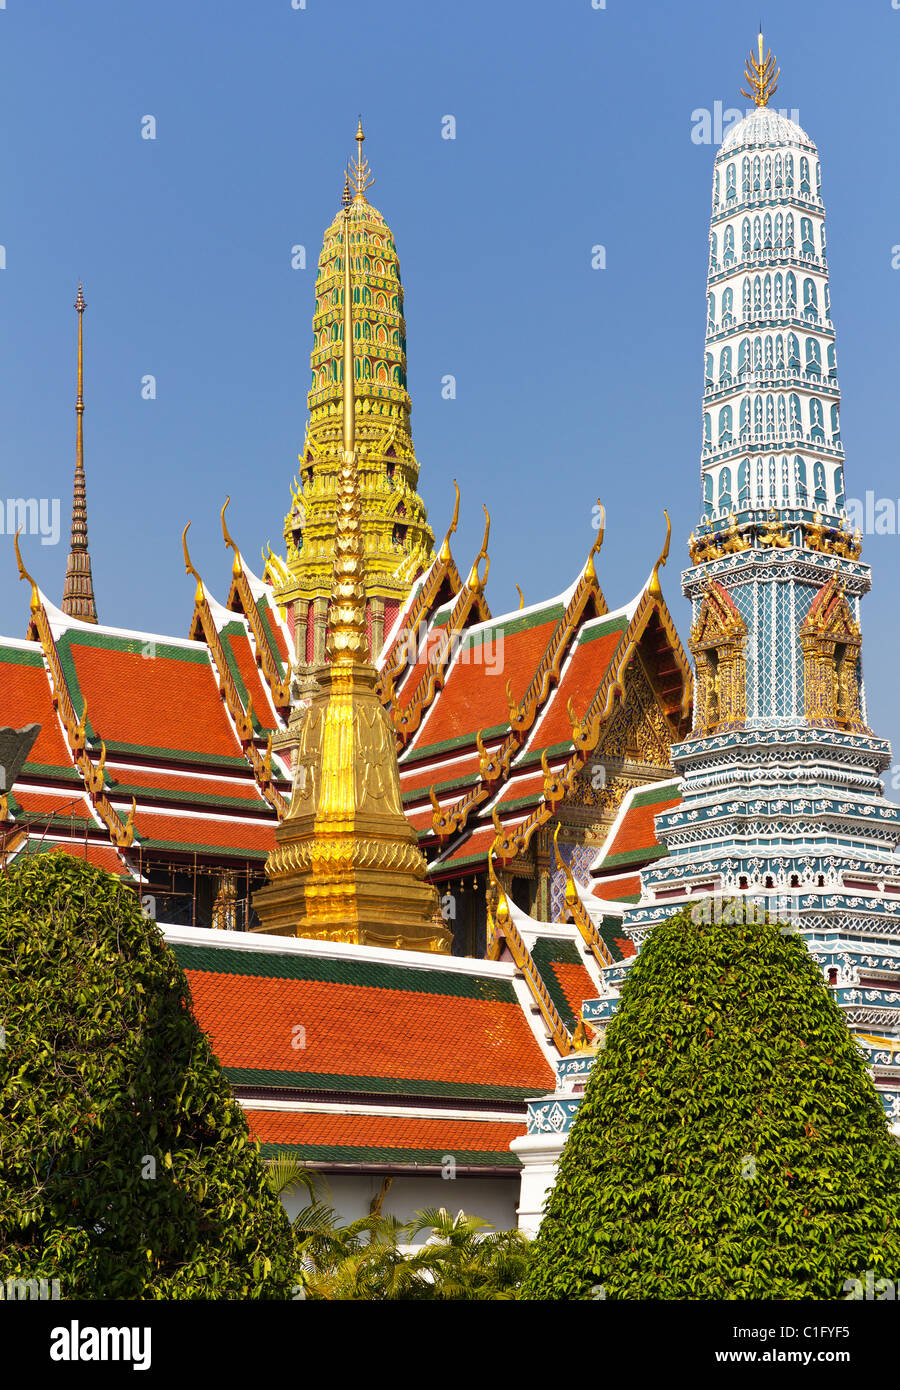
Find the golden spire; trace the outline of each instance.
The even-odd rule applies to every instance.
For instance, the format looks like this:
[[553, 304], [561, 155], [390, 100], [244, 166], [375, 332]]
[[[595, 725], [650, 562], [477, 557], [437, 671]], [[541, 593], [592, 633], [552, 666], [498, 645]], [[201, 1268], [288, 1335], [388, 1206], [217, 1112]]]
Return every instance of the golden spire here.
[[362, 146], [365, 139], [360, 115], [357, 132], [355, 138], [357, 142], [357, 153], [356, 160], [350, 162], [348, 172], [352, 183], [355, 187], [355, 199], [365, 199], [365, 193], [374, 183], [374, 178], [371, 174], [369, 165], [362, 152]]
[[360, 495], [356, 453], [350, 210], [343, 213], [343, 448], [338, 479], [334, 558], [325, 663], [318, 668], [307, 712], [298, 720], [293, 792], [288, 812], [275, 831], [276, 847], [265, 862], [269, 883], [253, 897], [263, 932], [447, 953], [453, 940], [442, 920], [435, 887], [426, 879], [427, 863], [418, 846], [416, 832], [403, 813], [394, 729], [376, 691], [378, 677], [369, 657]]
[[757, 107], [764, 108], [777, 89], [777, 80], [780, 74], [780, 68], [776, 68], [776, 61], [769, 50], [764, 57], [764, 46], [762, 28], [761, 24], [758, 39], [758, 59], [751, 51], [745, 67], [745, 75], [750, 91], [741, 88], [741, 94], [754, 102]]
[[355, 410], [352, 289], [350, 266], [350, 214], [345, 211], [343, 231], [343, 391], [342, 400], [343, 422], [343, 455], [338, 479], [337, 518], [331, 601], [329, 607], [326, 652], [331, 661], [340, 663], [369, 662], [362, 541], [361, 504], [355, 445]]
[[88, 534], [83, 442], [83, 313], [86, 306], [80, 281], [74, 306], [78, 314], [78, 341], [76, 411], [76, 459], [74, 480], [70, 551], [68, 557], [61, 608], [69, 616], [91, 623], [98, 622], [88, 545]]

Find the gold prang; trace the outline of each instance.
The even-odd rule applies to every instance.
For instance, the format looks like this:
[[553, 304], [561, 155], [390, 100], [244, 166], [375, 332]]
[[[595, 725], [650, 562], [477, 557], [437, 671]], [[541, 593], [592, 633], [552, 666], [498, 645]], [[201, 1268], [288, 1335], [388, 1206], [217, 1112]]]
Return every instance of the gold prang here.
[[745, 74], [750, 90], [741, 89], [741, 94], [754, 102], [758, 108], [765, 107], [777, 88], [777, 82], [780, 72], [770, 50], [764, 55], [764, 46], [762, 29], [760, 28], [758, 39], [758, 59], [751, 51], [745, 67]]
[[367, 636], [364, 556], [356, 446], [350, 222], [350, 209], [343, 214], [343, 448], [340, 467], [326, 661], [317, 668], [315, 688], [304, 716], [298, 718], [293, 793], [288, 812], [275, 831], [276, 846], [266, 861], [268, 884], [253, 897], [263, 932], [326, 940], [448, 953], [452, 939], [442, 920], [437, 892], [426, 878], [427, 863], [418, 846], [416, 832], [403, 814], [394, 733], [376, 689], [377, 675], [370, 658]]

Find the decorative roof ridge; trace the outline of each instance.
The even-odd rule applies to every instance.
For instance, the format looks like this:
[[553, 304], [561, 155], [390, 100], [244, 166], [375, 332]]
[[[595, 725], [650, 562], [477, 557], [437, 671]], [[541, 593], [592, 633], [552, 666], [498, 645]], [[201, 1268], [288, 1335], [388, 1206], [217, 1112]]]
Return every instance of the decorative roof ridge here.
[[98, 623], [87, 623], [66, 614], [58, 608], [38, 589], [42, 605], [51, 628], [58, 639], [66, 630], [79, 631], [96, 635], [136, 641], [142, 644], [152, 643], [191, 650], [203, 645], [194, 639], [116, 627]]
[[190, 927], [172, 924], [160, 924], [164, 938], [168, 944], [194, 945], [212, 949], [227, 949], [290, 955], [297, 954], [339, 960], [347, 960], [389, 965], [399, 969], [422, 970], [478, 975], [509, 980], [515, 976], [515, 967], [509, 963], [410, 950], [398, 951], [394, 948], [365, 945], [302, 937], [292, 937], [222, 930], [211, 932], [208, 928]]
[[490, 850], [488, 857], [488, 867], [494, 898], [488, 898], [488, 942], [487, 949], [489, 957], [495, 959], [505, 943], [518, 969], [522, 972], [526, 983], [550, 1033], [554, 1045], [561, 1056], [567, 1056], [573, 1049], [573, 1038], [553, 1001], [519, 929], [519, 923], [535, 921], [509, 901], [495, 873]]
[[29, 651], [35, 650], [39, 652], [42, 650], [40, 641], [36, 638], [19, 638], [8, 636], [0, 635], [0, 648], [10, 648], [14, 650]]
[[[488, 576], [489, 560], [486, 549], [490, 530], [490, 516], [485, 506], [486, 525], [483, 542], [463, 586], [453, 601], [453, 606], [445, 630], [446, 640], [439, 643], [427, 663], [406, 708], [390, 710], [399, 745], [405, 746], [419, 728], [433, 701], [437, 690], [443, 687], [450, 671], [456, 663], [461, 646], [453, 637], [468, 631], [466, 620], [474, 607], [487, 614], [485, 622], [490, 620], [490, 611], [484, 597], [484, 587]], [[478, 567], [482, 557], [487, 561], [484, 577], [479, 576]]]
[[[642, 638], [652, 615], [658, 613], [671, 646], [674, 640], [678, 645], [672, 648], [683, 669], [690, 670], [663, 599], [654, 595], [648, 587], [643, 591], [632, 619], [617, 645], [615, 666], [611, 663], [582, 716], [577, 717], [570, 697], [568, 711], [572, 726], [573, 751], [562, 770], [553, 771], [543, 753], [542, 765], [545, 775], [545, 788], [538, 806], [525, 821], [514, 839], [496, 843], [498, 850], [504, 860], [524, 851], [534, 831], [552, 817], [558, 804], [571, 788], [576, 776], [599, 741], [601, 730], [612, 713], [616, 701], [622, 702], [625, 696], [624, 677], [637, 652]], [[682, 708], [689, 699], [692, 687], [686, 682]]]
[[[504, 615], [510, 624], [559, 606], [564, 607], [539, 663], [520, 700], [516, 702], [508, 679], [506, 690], [509, 707], [509, 732], [500, 745], [488, 755], [481, 741], [481, 731], [476, 732], [476, 742], [480, 753], [479, 782], [453, 805], [443, 811], [432, 796], [434, 831], [442, 839], [464, 827], [471, 810], [486, 800], [496, 800], [498, 786], [502, 787], [509, 776], [513, 756], [527, 746], [529, 730], [534, 726], [538, 711], [550, 700], [552, 688], [558, 687], [562, 667], [571, 656], [575, 639], [588, 605], [592, 601], [603, 609], [596, 617], [606, 617], [607, 605], [596, 577], [594, 559], [603, 544], [605, 525], [601, 524], [587, 560], [575, 584], [567, 591], [568, 601], [563, 605], [561, 596]], [[480, 628], [497, 627], [504, 619], [500, 618], [467, 629], [467, 638], [474, 636]], [[605, 511], [600, 501], [601, 520], [605, 524]], [[545, 775], [550, 773], [542, 758]]]
[[[191, 525], [190, 520], [185, 527], [182, 536], [186, 572], [197, 578], [194, 611], [191, 624], [191, 633], [201, 632], [211, 667], [220, 687], [236, 739], [244, 756], [251, 764], [258, 787], [263, 797], [275, 809], [280, 821], [286, 815], [288, 803], [275, 785], [277, 769], [273, 771], [271, 733], [264, 756], [260, 754], [253, 741], [256, 735], [252, 697], [248, 691], [247, 709], [245, 709], [229, 666], [206, 587], [191, 561], [187, 541], [187, 533]], [[229, 614], [229, 620], [236, 615]]]
[[[117, 848], [128, 848], [134, 842], [135, 801], [124, 824], [107, 799], [104, 793], [106, 748], [102, 741], [99, 762], [95, 765], [87, 748], [87, 701], [83, 700], [81, 716], [77, 717], [47, 611], [48, 603], [24, 566], [16, 534], [14, 544], [20, 578], [32, 585], [29, 631], [36, 632], [52, 682], [51, 695], [62, 730], [68, 741], [74, 765], [81, 776], [92, 805], [97, 815], [107, 828], [112, 842]], [[95, 625], [69, 618], [59, 610], [53, 609], [68, 624], [74, 622], [84, 630], [96, 631]]]
[[[379, 672], [377, 692], [385, 705], [389, 706], [394, 697], [398, 679], [408, 666], [409, 643], [403, 643], [394, 651], [400, 632], [417, 630], [427, 611], [429, 627], [443, 607], [451, 609], [463, 587], [463, 582], [449, 549], [449, 539], [456, 527], [459, 504], [459, 489], [454, 479], [456, 490], [456, 501], [453, 520], [439, 551], [427, 569], [415, 580], [386, 637], [376, 665]], [[431, 607], [445, 581], [449, 582], [454, 594], [452, 598], [436, 608]]]
[[[225, 518], [225, 513], [230, 501], [229, 495], [221, 511], [221, 522], [225, 544], [233, 550], [232, 582], [226, 605], [227, 612], [242, 614], [262, 669], [276, 713], [290, 707], [290, 688], [291, 664], [289, 659], [283, 676], [281, 655], [273, 646], [256, 606], [259, 599], [266, 596], [274, 620], [279, 624], [288, 654], [291, 650], [290, 635], [282, 621], [271, 590], [249, 570], [238, 547], [230, 535]], [[254, 593], [254, 583], [259, 593]]]

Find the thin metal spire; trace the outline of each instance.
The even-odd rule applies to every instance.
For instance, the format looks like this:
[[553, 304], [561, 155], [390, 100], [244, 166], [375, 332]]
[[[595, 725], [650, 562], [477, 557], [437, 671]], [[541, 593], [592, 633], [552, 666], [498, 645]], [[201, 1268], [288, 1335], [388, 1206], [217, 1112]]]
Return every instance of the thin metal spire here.
[[98, 622], [88, 545], [88, 532], [83, 440], [83, 313], [86, 306], [80, 282], [75, 304], [78, 315], [78, 345], [76, 411], [76, 459], [73, 492], [71, 538], [61, 608], [68, 616], [94, 623]]

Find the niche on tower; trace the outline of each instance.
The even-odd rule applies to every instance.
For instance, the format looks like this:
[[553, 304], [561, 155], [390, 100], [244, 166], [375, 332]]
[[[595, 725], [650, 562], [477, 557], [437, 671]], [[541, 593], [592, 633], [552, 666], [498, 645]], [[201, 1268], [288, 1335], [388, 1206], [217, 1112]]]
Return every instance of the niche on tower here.
[[860, 696], [860, 668], [861, 634], [838, 578], [835, 574], [817, 595], [800, 630], [800, 640], [803, 653], [805, 718], [812, 722], [856, 730], [863, 730]]
[[747, 627], [733, 601], [721, 585], [710, 579], [704, 586], [703, 599], [697, 619], [691, 630], [689, 645], [696, 664], [695, 733], [706, 734], [743, 723], [746, 719], [746, 697], [745, 654]]

